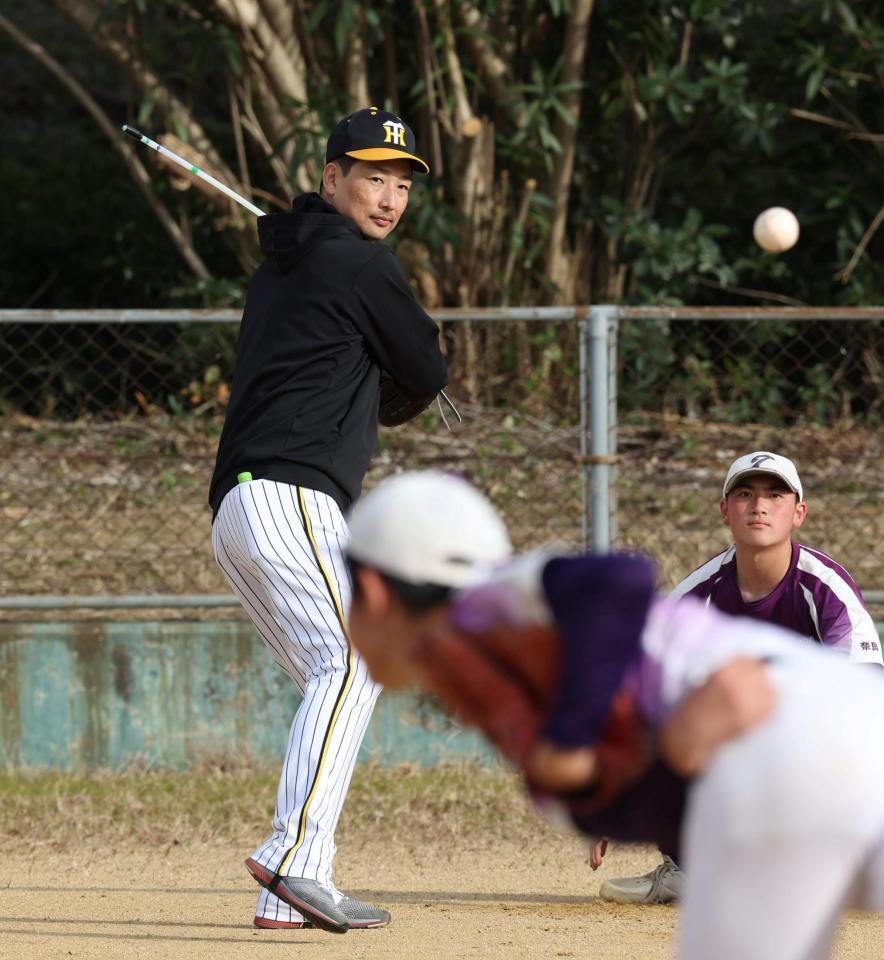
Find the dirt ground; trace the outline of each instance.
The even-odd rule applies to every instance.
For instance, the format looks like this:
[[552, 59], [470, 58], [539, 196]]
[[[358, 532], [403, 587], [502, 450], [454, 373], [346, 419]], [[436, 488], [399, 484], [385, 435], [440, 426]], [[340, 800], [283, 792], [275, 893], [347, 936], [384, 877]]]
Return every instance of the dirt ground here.
[[[657, 862], [650, 848], [614, 848], [599, 872], [593, 874], [584, 861], [582, 846], [572, 838], [544, 836], [535, 849], [521, 841], [431, 846], [406, 839], [342, 844], [337, 857], [337, 884], [353, 895], [388, 906], [395, 915], [391, 927], [337, 936], [316, 931], [265, 931], [250, 925], [257, 888], [241, 864], [248, 851], [231, 845], [150, 847], [131, 850], [95, 845], [56, 852], [50, 841], [4, 856], [0, 869], [0, 958], [108, 958], [246, 958], [305, 957], [318, 951], [323, 960], [378, 958], [538, 958], [583, 957], [595, 960], [655, 960], [672, 956], [677, 910], [667, 906], [620, 906], [604, 904], [595, 897], [603, 878], [648, 870]], [[835, 955], [840, 960], [884, 960], [884, 917], [852, 914], [843, 923]]]

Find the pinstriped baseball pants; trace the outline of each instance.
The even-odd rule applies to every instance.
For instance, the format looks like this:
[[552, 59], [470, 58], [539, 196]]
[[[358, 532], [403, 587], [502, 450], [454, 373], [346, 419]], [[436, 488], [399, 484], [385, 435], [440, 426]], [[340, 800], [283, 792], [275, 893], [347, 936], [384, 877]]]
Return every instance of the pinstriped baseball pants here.
[[[358, 752], [380, 689], [371, 679], [361, 658], [350, 644], [345, 622], [352, 589], [344, 555], [349, 530], [337, 504], [326, 494], [284, 483], [259, 480], [236, 485], [226, 496], [215, 519], [212, 538], [215, 557], [277, 663], [304, 696], [292, 722], [278, 790], [272, 836], [252, 854], [257, 861], [280, 874], [332, 882], [332, 863], [335, 852], [334, 833]], [[255, 915], [280, 920], [299, 920], [297, 912], [262, 888]]]

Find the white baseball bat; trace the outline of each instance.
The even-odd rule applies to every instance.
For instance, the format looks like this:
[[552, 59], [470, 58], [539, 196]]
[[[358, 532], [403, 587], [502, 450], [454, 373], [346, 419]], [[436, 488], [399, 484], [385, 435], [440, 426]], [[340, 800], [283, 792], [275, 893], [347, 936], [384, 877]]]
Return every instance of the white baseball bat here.
[[122, 127], [123, 132], [150, 147], [204, 181], [208, 183], [259, 217], [264, 216], [265, 212], [224, 184], [167, 148], [148, 137], [132, 126], [125, 124]]

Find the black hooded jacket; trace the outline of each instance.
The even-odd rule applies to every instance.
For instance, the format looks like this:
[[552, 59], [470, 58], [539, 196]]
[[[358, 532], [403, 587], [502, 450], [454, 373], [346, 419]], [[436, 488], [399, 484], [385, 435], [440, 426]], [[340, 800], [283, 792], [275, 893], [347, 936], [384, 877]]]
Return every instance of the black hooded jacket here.
[[407, 398], [430, 398], [446, 385], [446, 364], [439, 347], [437, 326], [416, 301], [393, 252], [384, 244], [365, 239], [352, 221], [314, 193], [297, 197], [291, 211], [259, 218], [259, 239], [265, 259], [250, 282], [241, 326], [232, 389], [209, 494], [214, 514], [240, 473], [303, 486], [329, 494], [344, 511], [357, 498], [377, 439], [380, 371], [387, 371]]

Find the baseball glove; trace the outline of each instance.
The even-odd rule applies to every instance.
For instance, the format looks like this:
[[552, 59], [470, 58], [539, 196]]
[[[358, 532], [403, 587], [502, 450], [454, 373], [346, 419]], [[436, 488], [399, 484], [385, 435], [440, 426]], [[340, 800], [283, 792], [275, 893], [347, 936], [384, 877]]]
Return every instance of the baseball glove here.
[[426, 409], [435, 399], [436, 393], [427, 397], [413, 398], [406, 396], [393, 379], [386, 373], [382, 371], [380, 379], [380, 397], [378, 415], [379, 423], [384, 426], [398, 426], [412, 419]]
[[[473, 632], [453, 625], [421, 637], [416, 656], [426, 685], [462, 723], [480, 729], [508, 759], [523, 771], [534, 769], [535, 747], [542, 741], [554, 707], [560, 672], [568, 666], [561, 664], [561, 642], [554, 626], [501, 624]], [[646, 772], [652, 758], [650, 736], [631, 696], [619, 689], [612, 698], [601, 734], [592, 744], [596, 757], [596, 771], [592, 781], [579, 790], [561, 795], [565, 805], [584, 814], [603, 808]], [[527, 786], [532, 788], [531, 776], [526, 776]]]
[[548, 628], [535, 626], [521, 627], [504, 626], [473, 633], [448, 627], [422, 637], [416, 653], [425, 684], [462, 723], [480, 729], [508, 759], [523, 769], [533, 747], [541, 733], [552, 697], [557, 672], [558, 646], [554, 632]]

